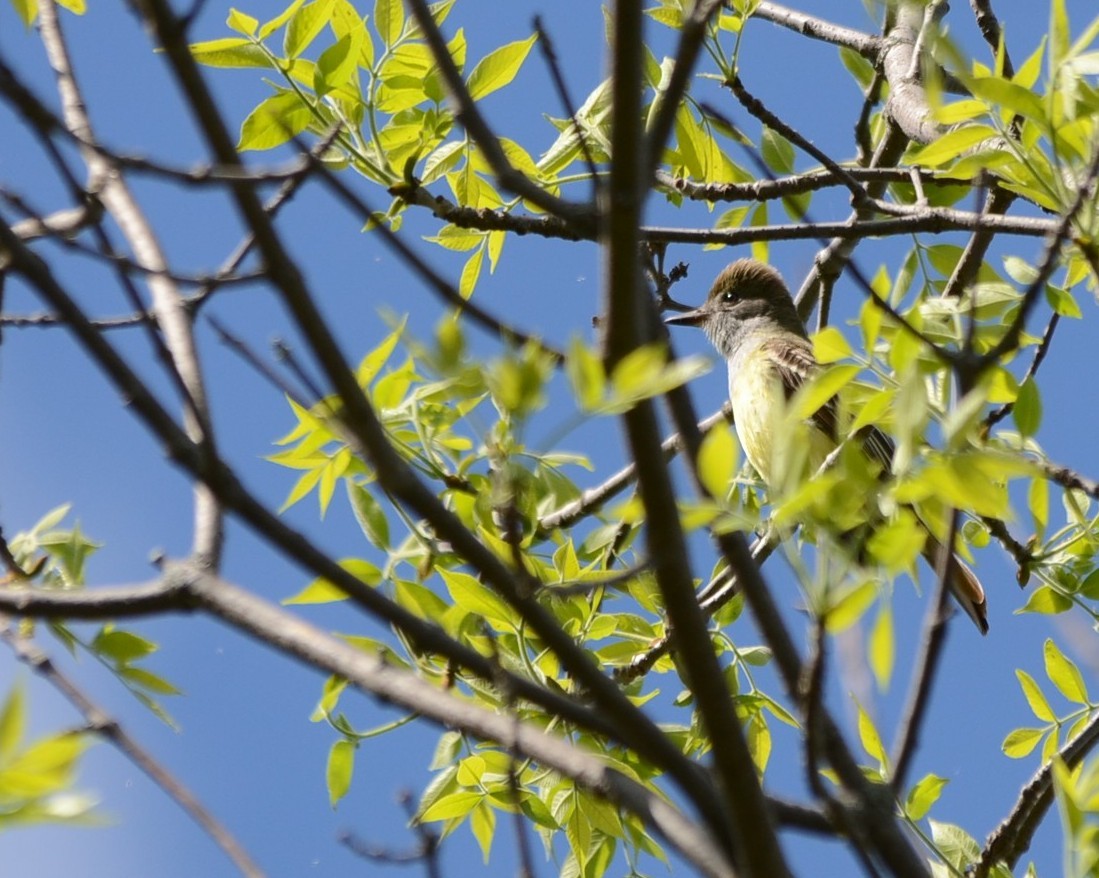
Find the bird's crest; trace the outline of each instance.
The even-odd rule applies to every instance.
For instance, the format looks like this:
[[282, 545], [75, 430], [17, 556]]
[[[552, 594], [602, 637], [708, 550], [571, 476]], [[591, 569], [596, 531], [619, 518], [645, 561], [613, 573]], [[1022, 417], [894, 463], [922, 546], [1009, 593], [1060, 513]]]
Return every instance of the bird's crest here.
[[707, 302], [717, 300], [728, 292], [733, 292], [738, 299], [761, 298], [774, 300], [790, 296], [786, 286], [778, 271], [769, 265], [754, 259], [744, 258], [731, 263], [718, 274], [707, 297]]

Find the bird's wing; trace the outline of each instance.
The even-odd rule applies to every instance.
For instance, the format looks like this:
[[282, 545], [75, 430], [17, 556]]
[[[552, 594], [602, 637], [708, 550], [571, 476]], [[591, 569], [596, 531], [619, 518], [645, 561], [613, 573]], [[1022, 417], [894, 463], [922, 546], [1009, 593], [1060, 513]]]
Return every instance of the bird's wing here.
[[[820, 368], [812, 352], [809, 342], [801, 339], [774, 339], [763, 344], [782, 382], [787, 400], [791, 399], [804, 383], [815, 375]], [[858, 435], [867, 456], [881, 464], [884, 475], [890, 471], [895, 450], [894, 442], [877, 427], [867, 426], [860, 430]], [[813, 423], [832, 440], [838, 441], [838, 397], [833, 397], [820, 407], [812, 416]]]
[[[805, 383], [818, 373], [820, 369], [808, 341], [796, 337], [769, 340], [762, 345], [782, 382], [786, 400], [790, 400]], [[833, 397], [821, 406], [812, 416], [812, 420], [816, 427], [834, 441], [838, 441], [837, 418], [837, 399]]]

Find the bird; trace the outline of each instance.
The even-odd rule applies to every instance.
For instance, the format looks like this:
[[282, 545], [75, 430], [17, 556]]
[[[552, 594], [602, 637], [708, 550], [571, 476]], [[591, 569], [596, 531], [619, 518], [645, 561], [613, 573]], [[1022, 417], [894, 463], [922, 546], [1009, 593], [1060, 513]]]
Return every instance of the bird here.
[[[789, 443], [776, 432], [787, 428], [788, 403], [821, 369], [787, 286], [779, 272], [764, 262], [746, 258], [729, 263], [716, 277], [702, 306], [665, 318], [665, 324], [701, 328], [727, 365], [730, 397], [735, 428], [747, 460], [770, 488], [784, 475], [775, 450]], [[808, 472], [813, 474], [842, 439], [839, 428], [840, 405], [837, 397], [830, 398], [808, 418]], [[975, 574], [955, 553], [947, 585], [956, 601], [984, 635], [988, 630], [985, 592]], [[862, 453], [887, 476], [891, 471], [895, 445], [886, 434], [873, 425], [858, 432]], [[943, 546], [914, 509], [918, 526], [927, 534], [921, 553], [935, 569]]]

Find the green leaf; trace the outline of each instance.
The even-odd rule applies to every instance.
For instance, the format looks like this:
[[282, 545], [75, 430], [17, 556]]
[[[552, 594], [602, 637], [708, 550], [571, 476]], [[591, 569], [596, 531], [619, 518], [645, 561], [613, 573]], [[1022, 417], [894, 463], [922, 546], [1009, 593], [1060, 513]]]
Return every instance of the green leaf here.
[[119, 669], [120, 676], [131, 684], [156, 694], [173, 696], [182, 694], [182, 690], [162, 677], [140, 667], [126, 666]]
[[698, 468], [700, 480], [713, 497], [723, 499], [728, 493], [733, 476], [736, 470], [737, 460], [736, 445], [727, 425], [723, 421], [714, 426], [703, 439], [698, 456]]
[[853, 77], [863, 91], [868, 88], [874, 77], [874, 66], [860, 54], [851, 49], [841, 46], [839, 50], [842, 64]]
[[354, 742], [346, 739], [340, 739], [335, 741], [330, 749], [326, 767], [326, 782], [330, 803], [334, 809], [349, 790], [353, 774], [355, 751], [356, 747]]
[[346, 488], [355, 518], [366, 536], [375, 546], [384, 551], [389, 548], [389, 534], [388, 521], [384, 510], [375, 497], [365, 488], [350, 481], [346, 481]]
[[230, 8], [226, 24], [231, 29], [247, 36], [254, 35], [259, 27], [259, 23], [257, 19], [234, 8]]
[[359, 29], [342, 37], [324, 51], [317, 59], [314, 76], [314, 90], [319, 97], [337, 89], [348, 83], [357, 70], [363, 30]]
[[906, 800], [905, 811], [909, 818], [916, 821], [921, 820], [939, 798], [943, 789], [949, 781], [945, 778], [932, 774], [927, 774], [916, 784], [911, 789]]
[[268, 21], [261, 26], [258, 36], [262, 40], [269, 36], [285, 24], [294, 15], [304, 2], [304, 0], [293, 0], [287, 8], [275, 18]]
[[128, 631], [116, 630], [108, 624], [97, 635], [91, 645], [95, 651], [120, 665], [124, 665], [143, 658], [157, 650], [156, 644]]
[[770, 757], [772, 746], [771, 734], [765, 717], [761, 711], [753, 714], [748, 722], [746, 731], [749, 750], [753, 761], [757, 768], [761, 773], [765, 771]]
[[271, 62], [262, 49], [249, 39], [232, 37], [191, 44], [189, 50], [196, 61], [207, 66], [229, 68], [258, 67], [269, 67]]
[[1043, 585], [1032, 593], [1024, 606], [1015, 611], [1017, 614], [1030, 613], [1053, 615], [1065, 612], [1072, 607], [1072, 600], [1047, 585]]
[[495, 813], [487, 801], [482, 801], [469, 813], [469, 827], [481, 850], [484, 864], [488, 864], [490, 858], [491, 848], [495, 832]]
[[1056, 722], [1056, 717], [1044, 695], [1035, 680], [1028, 674], [1020, 669], [1016, 669], [1015, 672], [1025, 697], [1032, 712], [1037, 718], [1046, 722]]
[[535, 34], [527, 39], [507, 44], [489, 53], [476, 65], [467, 80], [467, 88], [473, 100], [477, 101], [511, 82], [515, 77], [537, 38]]
[[1045, 105], [1040, 97], [1036, 95], [1029, 89], [999, 77], [970, 78], [965, 76], [965, 84], [975, 96], [990, 103], [1036, 122], [1044, 127], [1048, 127], [1049, 122]]
[[883, 601], [869, 636], [868, 655], [870, 666], [880, 690], [885, 691], [889, 685], [894, 665], [895, 644], [891, 606]]
[[288, 91], [273, 95], [260, 103], [248, 116], [242, 124], [241, 133], [237, 146], [238, 150], [267, 150], [281, 145], [307, 128], [313, 117], [312, 110], [295, 92]]
[[1061, 651], [1052, 639], [1047, 638], [1044, 644], [1044, 658], [1046, 674], [1050, 680], [1067, 700], [1077, 704], [1086, 705], [1090, 704], [1086, 687], [1083, 677], [1078, 667], [1066, 656]]
[[1033, 377], [1028, 377], [1019, 387], [1019, 391], [1012, 410], [1013, 421], [1022, 436], [1027, 437], [1035, 435], [1041, 423], [1042, 408], [1039, 390]]
[[[828, 326], [813, 335], [812, 340], [814, 354], [819, 363], [826, 364], [853, 357], [853, 350], [840, 330], [834, 326]], [[877, 308], [872, 309], [877, 312]]]
[[403, 334], [407, 319], [407, 314], [382, 341], [363, 358], [356, 370], [356, 378], [360, 386], [364, 388], [368, 387], [389, 358]]
[[565, 370], [579, 407], [586, 411], [594, 410], [601, 402], [606, 384], [605, 373], [602, 362], [594, 350], [578, 337], [574, 337], [570, 343], [565, 364]]
[[968, 871], [968, 866], [976, 861], [980, 853], [980, 847], [972, 837], [958, 826], [939, 822], [932, 819], [930, 825], [934, 844], [945, 859], [959, 872], [963, 874]]
[[785, 174], [793, 173], [795, 156], [793, 147], [785, 137], [765, 126], [762, 133], [760, 151], [765, 162], [772, 170]]
[[1034, 525], [1035, 532], [1040, 538], [1044, 533], [1049, 521], [1049, 484], [1043, 476], [1035, 476], [1031, 481], [1028, 491], [1027, 503]]
[[375, 0], [374, 11], [374, 21], [375, 27], [387, 47], [392, 47], [400, 38], [404, 25], [404, 12], [402, 0]]
[[455, 571], [440, 569], [440, 573], [454, 602], [465, 611], [501, 624], [509, 628], [514, 627], [516, 620], [515, 612], [497, 595], [471, 575]]
[[329, 22], [332, 16], [335, 0], [312, 0], [314, 1], [300, 7], [292, 14], [284, 38], [284, 52], [288, 59], [295, 59], [305, 50]]
[[21, 681], [17, 681], [12, 687], [2, 709], [0, 709], [0, 764], [7, 763], [17, 749], [25, 733], [26, 719], [26, 699], [24, 686]]
[[1000, 136], [995, 129], [986, 125], [971, 125], [952, 130], [910, 156], [910, 163], [933, 167], [942, 165], [958, 157], [967, 150], [986, 140]]
[[883, 770], [888, 766], [888, 757], [878, 732], [873, 722], [861, 705], [857, 705], [858, 711], [857, 728], [861, 744], [868, 755], [877, 761]]
[[484, 259], [485, 249], [484, 240], [482, 237], [482, 243], [470, 256], [463, 267], [460, 277], [458, 290], [461, 297], [468, 300], [472, 295], [480, 275]]
[[860, 618], [874, 601], [879, 593], [873, 582], [867, 582], [860, 585], [841, 592], [836, 600], [829, 606], [825, 618], [825, 626], [829, 633], [837, 633], [844, 630]]
[[800, 388], [791, 403], [791, 410], [796, 418], [805, 419], [812, 416], [844, 387], [851, 382], [862, 368], [856, 364], [844, 364], [826, 367]]
[[1048, 730], [1041, 728], [1017, 728], [1009, 733], [1005, 738], [1002, 745], [1002, 752], [1010, 758], [1016, 759], [1025, 757], [1031, 753]]
[[1046, 298], [1052, 308], [1058, 315], [1074, 319], [1079, 319], [1083, 316], [1079, 305], [1071, 293], [1065, 290], [1047, 283], [1045, 290]]
[[[282, 601], [284, 605], [329, 603], [347, 599], [348, 594], [327, 579], [317, 578], [299, 593]], [[382, 580], [382, 574], [378, 567], [363, 559], [351, 558], [338, 561], [340, 567], [357, 578], [365, 584], [372, 587], [378, 585]]]
[[12, 0], [13, 5], [17, 14], [22, 21], [25, 27], [29, 29], [37, 17], [38, 9], [38, 0]]
[[652, 343], [635, 349], [621, 359], [614, 368], [610, 377], [611, 393], [599, 410], [604, 413], [617, 414], [627, 411], [641, 401], [664, 393], [691, 380], [709, 370], [709, 361], [703, 357], [695, 356], [680, 358], [670, 364], [666, 362], [666, 352], [663, 343]]
[[479, 791], [470, 791], [461, 790], [447, 795], [441, 796], [425, 810], [420, 819], [426, 821], [447, 820], [457, 818], [463, 818], [484, 799], [484, 794]]

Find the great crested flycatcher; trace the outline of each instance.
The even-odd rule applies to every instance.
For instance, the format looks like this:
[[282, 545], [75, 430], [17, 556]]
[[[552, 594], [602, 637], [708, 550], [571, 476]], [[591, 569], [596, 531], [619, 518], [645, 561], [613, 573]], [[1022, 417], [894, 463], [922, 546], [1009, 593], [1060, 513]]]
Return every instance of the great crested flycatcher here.
[[[773, 455], [776, 445], [775, 431], [782, 428], [789, 400], [820, 368], [789, 292], [780, 274], [767, 264], [749, 258], [730, 263], [716, 278], [703, 306], [665, 319], [668, 324], [700, 327], [727, 363], [730, 395], [736, 429], [747, 459], [766, 483], [773, 485]], [[953, 596], [982, 632], [988, 632], [985, 592], [974, 574], [955, 553], [948, 584]], [[839, 442], [838, 403], [834, 396], [811, 416], [809, 427], [810, 462], [816, 468]], [[877, 427], [861, 430], [857, 438], [866, 455], [890, 473], [895, 445]], [[927, 535], [922, 552], [934, 569], [943, 546], [922, 521], [918, 522]]]

